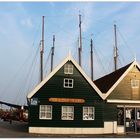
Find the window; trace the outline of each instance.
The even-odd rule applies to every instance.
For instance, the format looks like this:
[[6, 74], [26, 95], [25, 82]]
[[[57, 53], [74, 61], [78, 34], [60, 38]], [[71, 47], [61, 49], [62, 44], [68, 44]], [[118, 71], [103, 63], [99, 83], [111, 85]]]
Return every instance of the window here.
[[42, 119], [52, 119], [52, 106], [50, 105], [40, 105], [40, 111], [39, 118]]
[[117, 124], [120, 125], [124, 125], [124, 108], [122, 106], [121, 108], [117, 108]]
[[94, 120], [95, 116], [95, 112], [94, 107], [83, 107], [83, 120]]
[[64, 81], [64, 87], [67, 88], [73, 88], [73, 79], [65, 78]]
[[73, 65], [71, 64], [65, 64], [64, 67], [64, 73], [67, 74], [73, 74]]
[[139, 80], [131, 80], [131, 87], [134, 88], [139, 88]]
[[72, 106], [62, 106], [62, 114], [61, 119], [64, 120], [74, 120], [74, 107]]

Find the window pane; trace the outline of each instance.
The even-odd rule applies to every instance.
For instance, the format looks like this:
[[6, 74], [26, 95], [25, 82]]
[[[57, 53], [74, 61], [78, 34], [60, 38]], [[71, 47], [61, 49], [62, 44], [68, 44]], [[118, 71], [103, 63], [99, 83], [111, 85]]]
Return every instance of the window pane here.
[[45, 118], [43, 117], [45, 117], [45, 113], [43, 112], [41, 112], [41, 117]]
[[47, 118], [51, 118], [51, 113], [47, 113], [46, 116]]
[[41, 111], [45, 111], [45, 106], [41, 106]]
[[89, 119], [93, 119], [93, 114], [89, 114]]
[[67, 112], [67, 107], [63, 107], [63, 112]]
[[88, 113], [88, 108], [86, 107], [84, 107], [84, 113]]
[[70, 81], [67, 79], [65, 79], [65, 83], [68, 83]]
[[46, 108], [47, 112], [51, 112], [51, 106], [47, 106], [47, 110]]
[[68, 112], [73, 112], [73, 107], [68, 107]]
[[71, 119], [69, 120], [73, 119], [73, 113], [68, 113], [68, 119]]
[[89, 107], [89, 113], [93, 113], [93, 108], [91, 107]]

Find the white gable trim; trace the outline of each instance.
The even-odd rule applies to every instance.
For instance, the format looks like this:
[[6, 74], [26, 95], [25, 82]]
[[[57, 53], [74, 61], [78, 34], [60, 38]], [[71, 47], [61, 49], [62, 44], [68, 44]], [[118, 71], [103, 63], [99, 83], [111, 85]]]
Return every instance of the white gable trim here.
[[113, 99], [115, 100], [111, 99], [108, 99], [107, 102], [110, 103], [133, 103], [131, 104], [135, 103], [134, 104], [136, 103], [140, 103], [140, 100], [119, 100]]
[[105, 97], [106, 99], [117, 86], [124, 78], [135, 65], [140, 69], [140, 66], [135, 60], [124, 73], [116, 82], [108, 91], [105, 95], [107, 96]]
[[102, 94], [102, 93], [98, 88], [93, 82], [85, 73], [79, 65], [80, 64], [76, 64], [78, 63], [73, 59], [71, 55], [69, 53], [68, 57], [67, 57], [62, 61], [63, 62], [59, 64], [46, 78], [33, 89], [27, 96], [28, 100], [29, 99], [43, 86], [56, 72], [68, 61], [72, 61], [72, 62], [75, 66], [80, 72], [92, 87], [92, 88], [96, 89], [95, 90], [99, 95], [102, 99], [105, 99], [105, 95]]

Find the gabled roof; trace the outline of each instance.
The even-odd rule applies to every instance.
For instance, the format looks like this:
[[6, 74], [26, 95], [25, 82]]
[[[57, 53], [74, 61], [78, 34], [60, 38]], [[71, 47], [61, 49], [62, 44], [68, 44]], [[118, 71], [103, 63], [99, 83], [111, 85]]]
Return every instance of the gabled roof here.
[[104, 99], [104, 95], [102, 93], [98, 88], [93, 82], [85, 73], [83, 70], [76, 61], [72, 58], [71, 54], [69, 54], [55, 69], [40, 83], [33, 89], [34, 90], [30, 92], [27, 96], [27, 98], [29, 98], [30, 99], [43, 85], [57, 72], [66, 62], [71, 61], [83, 76], [91, 86], [99, 95], [102, 99]]
[[113, 72], [105, 76], [94, 81], [95, 85], [99, 88], [102, 93], [105, 94], [105, 98], [107, 98], [110, 94], [122, 80], [135, 65], [140, 69], [140, 65], [135, 61], [133, 61], [133, 62]]
[[115, 83], [123, 74], [128, 68], [132, 63], [129, 64], [113, 72], [98, 79], [94, 81], [95, 85], [104, 93], [106, 93]]

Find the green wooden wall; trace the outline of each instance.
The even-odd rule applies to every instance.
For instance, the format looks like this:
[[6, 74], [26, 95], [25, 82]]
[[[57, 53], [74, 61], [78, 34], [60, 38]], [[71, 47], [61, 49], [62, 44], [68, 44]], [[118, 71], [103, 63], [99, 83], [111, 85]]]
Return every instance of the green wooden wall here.
[[117, 121], [117, 105], [113, 104], [104, 104], [104, 110], [103, 108], [104, 116], [103, 114], [104, 121]]
[[[29, 105], [29, 126], [48, 127], [103, 127], [103, 112], [104, 104], [101, 98], [96, 92], [85, 79], [78, 70], [74, 66], [74, 74], [70, 75], [64, 74], [64, 65], [44, 86], [32, 97], [34, 98], [38, 98], [38, 104], [37, 106], [33, 106]], [[39, 120], [39, 105], [43, 105], [44, 104], [49, 105], [53, 105], [53, 113], [52, 120]], [[61, 106], [74, 106], [74, 120], [61, 120]], [[95, 120], [89, 121], [82, 120], [83, 118], [82, 114], [83, 112], [83, 106], [94, 106], [95, 108]], [[48, 97], [49, 99], [50, 97], [57, 98], [72, 98], [76, 99], [77, 98], [84, 99], [86, 103], [53, 103], [48, 101]], [[74, 84], [73, 88], [64, 88], [63, 85], [63, 79], [65, 78], [70, 78], [74, 79]], [[72, 63], [68, 61], [67, 63]]]

